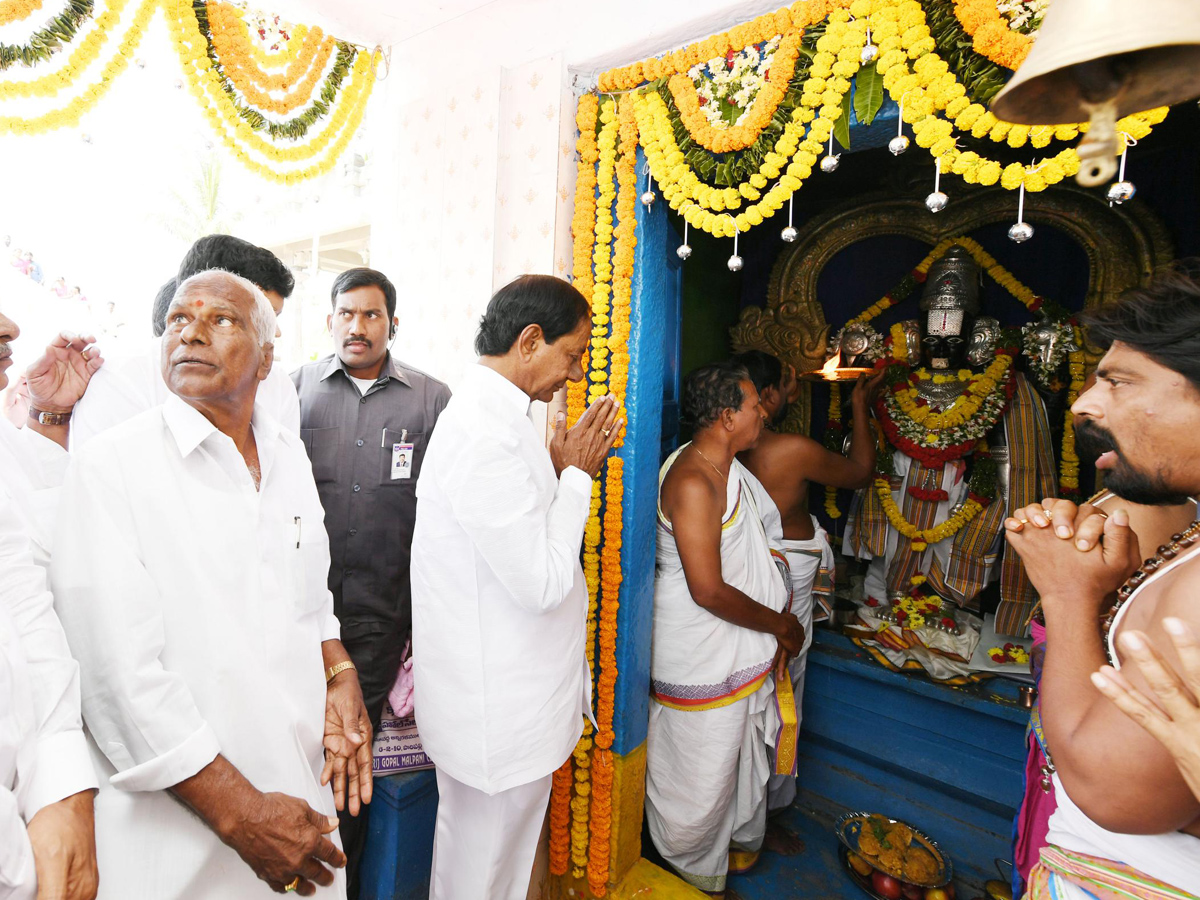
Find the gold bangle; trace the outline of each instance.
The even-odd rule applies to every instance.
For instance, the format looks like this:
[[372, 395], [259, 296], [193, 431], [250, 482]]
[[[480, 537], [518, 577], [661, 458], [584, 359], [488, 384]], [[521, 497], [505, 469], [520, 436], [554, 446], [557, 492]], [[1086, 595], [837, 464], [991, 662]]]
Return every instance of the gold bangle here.
[[326, 681], [328, 685], [341, 671], [357, 669], [351, 660], [345, 660], [328, 668], [326, 672]]

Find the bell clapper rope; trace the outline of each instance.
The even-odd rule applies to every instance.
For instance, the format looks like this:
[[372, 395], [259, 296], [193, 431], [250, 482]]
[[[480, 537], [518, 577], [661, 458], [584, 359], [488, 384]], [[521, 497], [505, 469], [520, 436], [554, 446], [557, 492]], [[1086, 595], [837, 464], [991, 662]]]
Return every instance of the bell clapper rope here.
[[795, 192], [789, 197], [788, 212], [788, 224], [781, 232], [781, 239], [786, 242], [790, 243], [796, 241], [798, 234], [797, 230], [793, 226], [793, 209]]
[[738, 272], [743, 268], [744, 262], [741, 256], [738, 255], [738, 240], [740, 233], [736, 220], [732, 215], [724, 214], [733, 222], [735, 230], [733, 255], [728, 259], [727, 264], [728, 269], [733, 272]]
[[1121, 204], [1133, 197], [1136, 192], [1135, 186], [1125, 178], [1125, 171], [1128, 148], [1137, 145], [1137, 140], [1127, 133], [1120, 132], [1123, 144], [1119, 166], [1118, 181], [1109, 186], [1106, 194], [1110, 207], [1116, 204]]

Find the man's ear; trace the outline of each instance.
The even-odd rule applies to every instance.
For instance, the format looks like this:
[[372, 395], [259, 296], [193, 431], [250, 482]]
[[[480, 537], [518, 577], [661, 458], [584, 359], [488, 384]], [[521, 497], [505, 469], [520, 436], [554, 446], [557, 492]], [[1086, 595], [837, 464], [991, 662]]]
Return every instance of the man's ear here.
[[525, 327], [519, 335], [516, 344], [519, 356], [523, 360], [527, 361], [531, 359], [536, 350], [544, 341], [544, 335], [540, 325], [534, 323]]
[[328, 314], [326, 321], [327, 331], [331, 334], [333, 333], [332, 326], [332, 314]]
[[734, 431], [734, 419], [735, 411], [731, 408], [724, 408], [721, 413], [721, 421], [724, 428], [728, 431]]
[[261, 346], [261, 355], [260, 364], [257, 373], [257, 377], [259, 381], [265, 381], [269, 374], [273, 366], [274, 356], [274, 343], [268, 343]]

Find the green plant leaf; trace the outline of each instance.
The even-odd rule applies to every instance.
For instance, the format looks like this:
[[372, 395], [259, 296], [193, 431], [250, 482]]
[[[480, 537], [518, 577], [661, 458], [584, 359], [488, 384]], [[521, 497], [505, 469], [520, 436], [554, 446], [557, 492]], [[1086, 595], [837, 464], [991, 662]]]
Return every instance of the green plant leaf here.
[[833, 136], [845, 150], [850, 150], [849, 121], [851, 105], [851, 91], [847, 90], [842, 99], [842, 115], [834, 122]]
[[853, 105], [856, 118], [862, 125], [870, 125], [882, 106], [884, 97], [883, 76], [878, 72], [875, 63], [861, 67], [855, 78], [855, 87]]

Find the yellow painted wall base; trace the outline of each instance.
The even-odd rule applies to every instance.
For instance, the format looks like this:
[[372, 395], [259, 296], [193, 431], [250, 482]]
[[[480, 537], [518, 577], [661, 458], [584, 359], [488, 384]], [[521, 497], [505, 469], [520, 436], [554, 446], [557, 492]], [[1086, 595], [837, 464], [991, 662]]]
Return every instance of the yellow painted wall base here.
[[651, 900], [711, 900], [707, 895], [668, 872], [644, 859], [639, 859], [620, 882], [609, 890], [609, 897], [613, 900]]
[[614, 757], [614, 765], [611, 832], [610, 839], [610, 882], [617, 883], [641, 858], [641, 844], [645, 791], [646, 759], [646, 743], [644, 742], [626, 756]]

